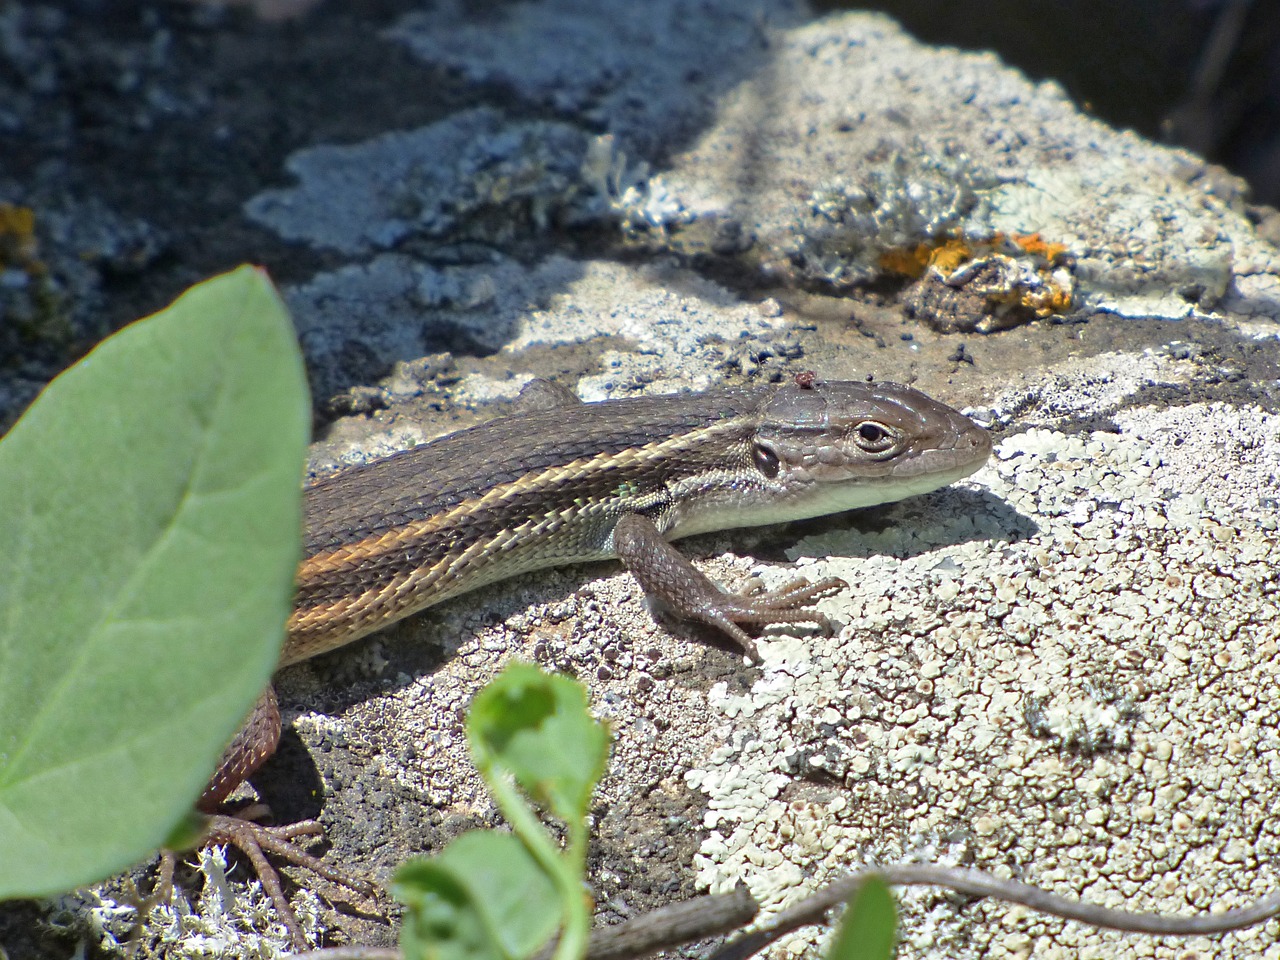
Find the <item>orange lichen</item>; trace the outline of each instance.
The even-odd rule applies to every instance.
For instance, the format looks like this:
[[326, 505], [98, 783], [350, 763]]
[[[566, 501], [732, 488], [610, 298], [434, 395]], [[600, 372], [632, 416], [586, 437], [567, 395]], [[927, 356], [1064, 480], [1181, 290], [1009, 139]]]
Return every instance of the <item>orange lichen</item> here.
[[949, 238], [942, 240], [921, 243], [910, 249], [898, 248], [884, 252], [879, 259], [880, 267], [886, 271], [912, 278], [919, 278], [929, 267], [934, 267], [944, 275], [948, 275], [961, 265], [975, 257], [975, 251], [968, 241], [958, 238]]
[[977, 242], [957, 237], [923, 242], [911, 248], [897, 248], [883, 252], [879, 258], [880, 267], [887, 272], [918, 279], [929, 267], [934, 267], [946, 277], [965, 263], [993, 252], [1024, 253], [1054, 264], [1061, 260], [1068, 252], [1065, 244], [1045, 240], [1040, 233], [1022, 234], [1005, 234], [997, 231], [989, 238]]
[[[981, 293], [997, 312], [1025, 311], [1039, 318], [1070, 312], [1074, 304], [1073, 284], [1067, 267], [1060, 265], [1068, 250], [1064, 244], [1046, 241], [1041, 234], [1007, 234], [998, 231], [982, 241], [954, 237], [924, 242], [909, 248], [898, 248], [882, 253], [878, 261], [884, 271], [918, 280], [932, 269], [942, 281], [966, 287], [977, 281]], [[973, 275], [956, 273], [967, 265], [973, 265], [969, 270], [988, 263], [995, 272], [979, 271]]]
[[1064, 244], [1045, 241], [1040, 232], [1029, 234], [1013, 234], [1009, 236], [1011, 242], [1029, 254], [1041, 257], [1050, 263], [1054, 263], [1066, 254], [1067, 248]]
[[1073, 304], [1073, 295], [1070, 289], [1050, 280], [1041, 290], [1026, 290], [1021, 299], [1021, 305], [1033, 311], [1037, 317], [1042, 318], [1052, 315], [1060, 315], [1069, 312]]

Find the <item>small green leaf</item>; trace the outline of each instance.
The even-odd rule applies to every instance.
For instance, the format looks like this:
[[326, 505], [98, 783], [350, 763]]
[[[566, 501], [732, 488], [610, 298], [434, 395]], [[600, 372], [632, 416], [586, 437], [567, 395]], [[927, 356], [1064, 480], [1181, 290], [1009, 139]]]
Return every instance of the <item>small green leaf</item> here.
[[827, 960], [892, 960], [895, 954], [897, 915], [894, 899], [883, 879], [874, 875], [867, 878], [850, 899], [833, 943], [827, 954]]
[[572, 679], [548, 675], [532, 665], [512, 662], [475, 698], [466, 725], [474, 763], [487, 780], [503, 772], [509, 773], [532, 798], [568, 824], [582, 819], [586, 814], [591, 795], [606, 766], [610, 736], [607, 727], [589, 716], [583, 687]]
[[304, 374], [291, 322], [272, 285], [260, 271], [247, 267], [193, 288], [168, 308], [119, 332], [54, 381], [0, 443], [0, 869], [0, 897], [53, 893], [102, 878], [142, 858], [170, 835], [200, 792], [224, 746], [272, 673], [292, 599], [299, 548], [301, 466], [311, 423]]
[[560, 926], [560, 905], [554, 883], [540, 868], [520, 841], [509, 834], [477, 830], [458, 837], [439, 855], [430, 859], [416, 858], [405, 863], [397, 872], [390, 890], [407, 907], [401, 934], [401, 949], [408, 960], [505, 960], [528, 957], [547, 942]]

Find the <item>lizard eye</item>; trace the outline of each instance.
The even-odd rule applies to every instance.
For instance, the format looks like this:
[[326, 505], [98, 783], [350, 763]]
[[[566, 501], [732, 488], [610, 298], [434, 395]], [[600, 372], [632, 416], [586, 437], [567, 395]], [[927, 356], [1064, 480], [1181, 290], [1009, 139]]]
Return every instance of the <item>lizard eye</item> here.
[[774, 451], [760, 442], [756, 442], [752, 448], [752, 457], [754, 465], [768, 479], [776, 478], [780, 469], [780, 459]]
[[881, 453], [893, 446], [895, 441], [894, 436], [889, 430], [880, 424], [870, 421], [865, 421], [859, 425], [854, 433], [854, 438], [859, 448], [868, 453]]

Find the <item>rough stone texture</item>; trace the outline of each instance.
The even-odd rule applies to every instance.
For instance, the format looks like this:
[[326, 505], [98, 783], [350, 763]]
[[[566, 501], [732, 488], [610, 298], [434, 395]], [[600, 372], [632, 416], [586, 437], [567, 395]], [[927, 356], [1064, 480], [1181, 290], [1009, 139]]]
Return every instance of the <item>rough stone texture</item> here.
[[545, 230], [551, 221], [569, 218], [577, 194], [589, 191], [579, 177], [589, 143], [585, 132], [564, 124], [542, 123], [512, 124], [493, 109], [479, 109], [456, 114], [437, 124], [406, 133], [390, 132], [362, 145], [316, 147], [293, 154], [287, 166], [301, 186], [263, 192], [246, 203], [246, 214], [292, 240], [308, 240], [350, 255], [392, 249], [411, 236], [444, 239], [454, 244], [473, 238], [509, 238], [522, 230]]
[[777, 305], [740, 302], [722, 287], [658, 261], [642, 267], [552, 256], [529, 268], [505, 257], [480, 266], [432, 267], [399, 254], [383, 254], [366, 263], [322, 275], [288, 292], [316, 396], [327, 397], [351, 382], [366, 383], [392, 363], [411, 360], [436, 351], [496, 356], [508, 365], [530, 350], [599, 341], [602, 371], [579, 384], [582, 399], [597, 400], [643, 385], [658, 392], [707, 389], [730, 368], [751, 373], [763, 357], [799, 355], [797, 342]]
[[[759, 669], [696, 629], [654, 621], [628, 576], [607, 565], [527, 576], [452, 602], [355, 647], [284, 672], [280, 694], [295, 733], [256, 784], [285, 820], [319, 813], [333, 845], [325, 856], [385, 879], [398, 861], [498, 819], [466, 758], [460, 718], [473, 693], [513, 655], [580, 676], [618, 735], [598, 806], [590, 883], [609, 921], [744, 876], [772, 908], [823, 878], [880, 859], [958, 859], [1101, 902], [1180, 912], [1251, 899], [1275, 887], [1280, 749], [1275, 733], [1280, 355], [1276, 255], [1242, 213], [1236, 184], [1191, 157], [1109, 129], [1077, 112], [1052, 84], [1033, 84], [990, 57], [921, 47], [883, 17], [844, 13], [807, 24], [793, 4], [565, 2], [501, 5], [479, 24], [457, 3], [411, 12], [389, 30], [365, 68], [408, 49], [432, 70], [428, 97], [421, 73], [383, 91], [389, 102], [431, 103], [430, 115], [312, 144], [255, 178], [217, 183], [235, 225], [220, 242], [238, 258], [280, 256], [318, 402], [334, 420], [313, 453], [314, 475], [489, 417], [533, 375], [559, 377], [587, 399], [782, 378], [810, 368], [829, 378], [903, 379], [964, 407], [998, 431], [1000, 456], [971, 483], [899, 506], [777, 530], [697, 538], [687, 551], [724, 583], [837, 574], [852, 586], [827, 604], [837, 635], [768, 630]], [[893, 284], [867, 292], [850, 281], [884, 278], [882, 254], [954, 231], [975, 238], [997, 229], [1063, 244], [1079, 297], [1072, 325], [1040, 320], [990, 336], [942, 335], [908, 319]], [[904, 957], [1277, 957], [1278, 923], [1206, 943], [1117, 937], [999, 907], [916, 893], [904, 897]], [[144, 956], [279, 955], [286, 941], [258, 895], [235, 870], [222, 904], [214, 861], [199, 920], [163, 915], [144, 941]], [[165, 91], [197, 83], [201, 70], [176, 68], [171, 45], [138, 41], [139, 127], [161, 124]], [[121, 938], [130, 916], [119, 884], [40, 920], [94, 944]], [[390, 942], [385, 901], [338, 912], [303, 893], [304, 912], [332, 941]], [[127, 262], [132, 243], [149, 269], [181, 214], [162, 231], [113, 213], [105, 260]], [[220, 171], [240, 156], [244, 127], [213, 127], [196, 145]], [[46, 250], [73, 260], [75, 236], [51, 209], [36, 210]], [[12, 29], [30, 72], [75, 44], [39, 45]], [[448, 70], [476, 85], [464, 103], [435, 102]], [[7, 932], [36, 924], [26, 914], [0, 912], [0, 942], [18, 960]], [[817, 956], [806, 932], [773, 955]], [[0, 382], [27, 396], [44, 370]], [[52, 192], [64, 170], [51, 163], [39, 182]], [[0, 177], [0, 201], [29, 200]], [[339, 47], [347, 58], [369, 39], [352, 34]], [[38, 114], [39, 98], [0, 108]], [[200, 89], [180, 101], [202, 117]], [[95, 297], [105, 269], [80, 285]]]
[[[910, 502], [884, 512], [874, 533], [837, 531], [806, 536], [787, 552], [809, 576], [842, 576], [852, 589], [823, 606], [844, 627], [835, 638], [788, 639], [764, 646], [763, 674], [748, 694], [711, 690], [726, 744], [685, 778], [710, 796], [698, 880], [724, 891], [742, 877], [774, 910], [853, 863], [933, 860], [970, 865], [1106, 905], [1171, 913], [1245, 904], [1276, 889], [1280, 831], [1274, 821], [1280, 754], [1275, 701], [1268, 692], [1280, 643], [1280, 595], [1274, 575], [1280, 560], [1280, 416], [1255, 407], [1128, 405], [1135, 382], [1178, 382], [1193, 372], [1177, 360], [1110, 355], [1057, 374], [1043, 391], [1081, 410], [1120, 403], [1115, 432], [1061, 431], [1044, 415], [1004, 436], [990, 467], [922, 506]], [[985, 903], [961, 914], [946, 909], [947, 897], [927, 892], [904, 896], [902, 956], [1076, 957], [1088, 955], [1182, 957], [1280, 956], [1270, 930], [1156, 946]], [[993, 412], [1023, 407], [1028, 395], [1012, 391], [995, 398]], [[782, 957], [819, 938], [804, 933], [776, 951]]]
[[759, 235], [761, 268], [778, 275], [840, 285], [878, 275], [883, 253], [955, 231], [965, 236], [1038, 233], [1066, 247], [1079, 279], [1079, 307], [1137, 316], [1183, 317], [1200, 311], [1280, 319], [1280, 258], [1245, 217], [1239, 183], [1212, 176], [1203, 161], [1186, 152], [1159, 147], [1129, 133], [1116, 131], [1079, 113], [1053, 82], [1034, 84], [993, 56], [923, 47], [880, 15], [844, 14], [778, 34], [767, 67], [726, 96], [713, 127], [663, 175], [675, 195], [703, 216], [728, 216]]
[[[245, 203], [246, 214], [290, 239], [362, 255], [426, 242], [425, 252], [474, 259], [467, 243], [504, 247], [559, 225], [621, 225], [678, 251], [706, 251], [771, 282], [816, 284], [834, 292], [891, 274], [885, 257], [926, 242], [1035, 235], [1064, 249], [1039, 279], [1065, 291], [1063, 311], [1177, 318], [1213, 314], [1231, 322], [1280, 321], [1280, 257], [1245, 216], [1241, 184], [1213, 172], [1194, 156], [1115, 131], [1079, 113], [1053, 83], [1033, 84], [989, 55], [925, 48], [880, 15], [844, 14], [792, 29], [770, 29], [767, 61], [719, 94], [712, 124], [658, 176], [647, 176], [654, 145], [641, 128], [689, 125], [713, 90], [699, 79], [663, 75], [680, 93], [634, 101], [606, 140], [585, 133], [599, 106], [578, 88], [591, 73], [549, 68], [556, 37], [563, 57], [590, 46], [605, 90], [622, 91], [653, 62], [650, 47], [627, 42], [628, 30], [611, 23], [606, 45], [595, 42], [609, 14], [568, 15], [555, 4], [521, 5], [501, 27], [479, 31], [448, 8], [409, 15], [391, 34], [422, 56], [437, 56], [474, 78], [522, 83], [536, 100], [558, 76], [566, 96], [557, 106], [580, 124], [505, 121], [493, 110], [464, 111], [420, 130], [382, 135], [364, 144], [309, 148], [288, 162], [298, 186], [266, 191]], [[717, 18], [741, 25], [737, 15], [704, 5], [694, 24], [676, 18], [678, 2], [666, 12], [686, 28], [671, 43], [749, 43]], [[361, 332], [368, 362], [344, 365], [356, 373], [406, 356], [404, 328], [386, 322], [383, 336]], [[379, 305], [383, 299], [356, 269], [316, 282], [325, 294]], [[443, 308], [439, 322], [454, 323], [455, 290], [425, 278], [408, 308]], [[463, 291], [482, 345], [501, 340], [509, 327]], [[1037, 284], [1036, 265], [1004, 260], [1011, 284]], [[313, 369], [324, 370], [326, 357], [313, 354]]]
[[800, 3], [776, 0], [749, 8], [737, 3], [676, 0], [641, 5], [618, 2], [585, 7], [574, 0], [558, 0], [513, 6], [494, 19], [477, 18], [468, 3], [451, 0], [405, 16], [386, 35], [404, 44], [425, 61], [458, 69], [473, 82], [505, 84], [530, 100], [576, 118], [582, 125], [618, 135], [629, 148], [649, 156], [704, 122], [716, 111], [722, 91], [761, 65], [767, 57], [770, 29], [797, 24], [808, 14]]

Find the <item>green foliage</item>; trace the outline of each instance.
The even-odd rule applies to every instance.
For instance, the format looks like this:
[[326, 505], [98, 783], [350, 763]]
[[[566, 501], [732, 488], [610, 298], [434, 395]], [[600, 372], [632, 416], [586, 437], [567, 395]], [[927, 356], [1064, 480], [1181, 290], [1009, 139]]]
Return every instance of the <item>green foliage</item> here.
[[[408, 906], [401, 942], [406, 957], [436, 960], [514, 960], [532, 955], [559, 928], [556, 960], [584, 956], [590, 920], [590, 905], [584, 889], [588, 804], [607, 761], [609, 734], [606, 727], [589, 716], [582, 686], [567, 678], [551, 676], [528, 664], [512, 663], [474, 699], [466, 727], [474, 760], [515, 834], [511, 835], [485, 831], [460, 836], [435, 858], [411, 860], [398, 871], [391, 891]], [[562, 821], [567, 838], [563, 852], [538, 819], [525, 797], [531, 797]]]
[[[407, 955], [455, 960], [504, 960], [511, 957], [527, 957], [548, 941], [559, 927], [561, 911], [554, 883], [516, 836], [492, 831], [474, 831], [457, 838], [437, 858], [411, 860], [397, 874], [396, 893], [408, 905], [402, 933]], [[415, 954], [408, 949], [411, 942], [420, 953]]]
[[571, 828], [585, 817], [591, 795], [607, 763], [609, 736], [607, 729], [590, 718], [582, 685], [565, 678], [550, 676], [529, 664], [513, 663], [475, 698], [466, 726], [474, 763], [489, 783], [509, 772], [526, 793]]
[[53, 381], [0, 444], [0, 734], [0, 897], [50, 894], [105, 877], [144, 857], [180, 826], [226, 743], [273, 671], [290, 606], [299, 551], [300, 478], [311, 419], [302, 364], [289, 316], [266, 277], [254, 268], [243, 268], [189, 290], [169, 308], [118, 333]]
[[869, 876], [851, 897], [832, 945], [827, 954], [827, 960], [892, 960], [895, 954], [897, 915], [895, 903], [886, 883], [879, 876]]

